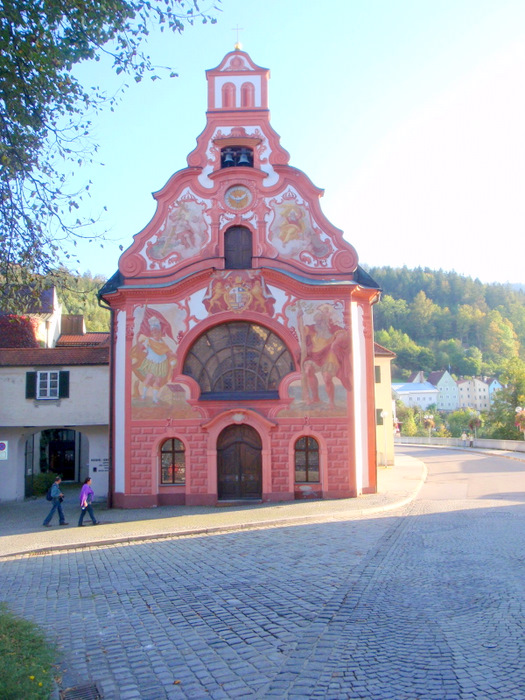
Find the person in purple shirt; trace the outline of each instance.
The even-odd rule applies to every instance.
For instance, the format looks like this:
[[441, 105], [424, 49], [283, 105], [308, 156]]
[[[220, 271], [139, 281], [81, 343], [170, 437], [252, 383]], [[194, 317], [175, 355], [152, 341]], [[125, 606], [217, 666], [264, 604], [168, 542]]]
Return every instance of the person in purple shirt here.
[[95, 493], [91, 487], [91, 477], [87, 477], [85, 480], [80, 493], [80, 500], [81, 512], [78, 523], [78, 527], [83, 526], [83, 521], [86, 511], [87, 511], [92, 521], [93, 525], [99, 524], [95, 517], [92, 505], [92, 501]]

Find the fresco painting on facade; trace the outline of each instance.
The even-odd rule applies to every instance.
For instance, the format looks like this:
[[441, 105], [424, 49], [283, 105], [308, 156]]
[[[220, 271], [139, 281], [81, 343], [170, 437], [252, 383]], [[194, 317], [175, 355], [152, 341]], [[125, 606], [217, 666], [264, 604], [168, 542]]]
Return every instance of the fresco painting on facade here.
[[175, 254], [173, 262], [179, 260], [182, 256], [189, 257], [198, 253], [208, 241], [207, 225], [204, 216], [205, 204], [194, 199], [183, 200], [179, 199], [171, 207], [165, 220], [162, 224], [155, 242], [151, 243], [147, 246], [147, 255], [151, 260], [161, 261], [171, 255]]
[[[142, 306], [135, 308], [135, 328], [134, 339], [131, 349], [132, 372], [134, 376], [133, 389], [133, 419], [161, 417], [168, 408], [170, 414], [173, 407], [173, 394], [167, 386], [171, 380], [176, 364], [176, 343], [173, 330], [176, 326], [169, 322], [165, 315], [178, 309], [175, 305], [163, 305], [163, 312], [156, 308]], [[145, 416], [144, 412], [144, 408], [148, 409]]]
[[309, 301], [300, 300], [286, 309], [290, 324], [297, 334], [300, 345], [300, 361], [301, 381], [291, 381], [287, 394], [294, 399], [291, 406], [280, 412], [279, 416], [320, 415], [346, 416], [347, 412], [347, 391], [351, 391], [351, 382], [350, 337], [343, 320], [343, 310], [344, 306], [341, 302]]
[[329, 256], [333, 249], [327, 238], [322, 239], [320, 231], [316, 231], [313, 226], [310, 213], [296, 192], [290, 188], [279, 200], [270, 200], [269, 205], [273, 212], [273, 220], [269, 228], [270, 239], [280, 254], [286, 257], [297, 257], [301, 260], [301, 254], [305, 253], [318, 260]]
[[204, 304], [207, 310], [211, 314], [223, 311], [230, 311], [237, 313], [250, 310], [271, 316], [273, 316], [273, 307], [275, 301], [268, 290], [264, 281], [260, 274], [253, 271], [243, 270], [225, 272], [216, 272], [213, 276], [204, 298]]

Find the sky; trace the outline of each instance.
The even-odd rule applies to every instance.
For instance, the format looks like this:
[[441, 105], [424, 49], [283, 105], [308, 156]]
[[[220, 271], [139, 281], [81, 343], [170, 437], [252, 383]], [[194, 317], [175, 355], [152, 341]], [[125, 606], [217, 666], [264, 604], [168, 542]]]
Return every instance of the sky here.
[[[90, 198], [82, 204], [81, 214], [96, 217], [98, 232], [108, 231], [105, 244], [80, 244], [80, 270], [109, 277], [118, 269], [119, 245], [126, 249], [151, 219], [156, 209], [151, 193], [160, 190], [173, 173], [183, 168], [205, 124], [207, 89], [205, 70], [215, 67], [235, 45], [237, 26], [242, 47], [256, 64], [270, 69], [269, 99], [272, 125], [290, 156], [290, 164], [304, 171], [315, 185], [326, 190], [320, 204], [326, 216], [355, 248], [361, 265], [443, 269], [489, 282], [525, 283], [525, 2], [519, 0], [336, 0], [324, 4], [297, 0], [222, 0], [215, 24], [196, 24], [181, 35], [151, 34], [148, 50], [155, 63], [171, 67], [180, 77], [131, 84], [113, 113], [108, 110], [94, 117], [92, 135], [98, 146], [97, 163], [79, 169], [74, 182], [92, 181]], [[80, 65], [75, 74], [86, 85], [97, 84], [110, 95], [121, 83], [105, 61]]]

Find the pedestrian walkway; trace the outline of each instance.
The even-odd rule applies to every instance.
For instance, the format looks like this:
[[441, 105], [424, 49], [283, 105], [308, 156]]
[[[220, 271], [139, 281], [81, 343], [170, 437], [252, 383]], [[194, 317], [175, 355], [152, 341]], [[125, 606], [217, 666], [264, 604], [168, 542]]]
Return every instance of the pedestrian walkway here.
[[[42, 522], [50, 507], [44, 497], [18, 502], [0, 503], [0, 558], [17, 555], [156, 539], [258, 528], [352, 519], [401, 507], [415, 498], [426, 478], [426, 468], [423, 462], [411, 456], [397, 453], [393, 467], [378, 467], [378, 493], [351, 499], [300, 501], [219, 507], [166, 506], [147, 509], [108, 509], [102, 504], [95, 504], [96, 517], [102, 522], [95, 527], [88, 522], [82, 529], [77, 527], [79, 514], [78, 497], [79, 488], [71, 491], [64, 503], [64, 512], [69, 523], [68, 527], [59, 527], [56, 518], [51, 528], [42, 528]], [[450, 449], [493, 454], [525, 463], [525, 454], [507, 451], [456, 447], [446, 447]], [[410, 444], [407, 448], [430, 447], [424, 444]]]
[[43, 498], [18, 502], [0, 503], [0, 557], [135, 541], [237, 530], [349, 519], [397, 508], [411, 501], [420, 489], [426, 475], [425, 465], [417, 459], [402, 455], [397, 457], [394, 467], [378, 467], [378, 493], [351, 499], [302, 501], [222, 507], [165, 506], [147, 509], [106, 509], [103, 505], [95, 504], [96, 517], [102, 522], [95, 527], [88, 522], [83, 528], [77, 527], [79, 511], [76, 491], [65, 497], [64, 510], [69, 527], [59, 527], [55, 518], [52, 529], [41, 527], [50, 504]]

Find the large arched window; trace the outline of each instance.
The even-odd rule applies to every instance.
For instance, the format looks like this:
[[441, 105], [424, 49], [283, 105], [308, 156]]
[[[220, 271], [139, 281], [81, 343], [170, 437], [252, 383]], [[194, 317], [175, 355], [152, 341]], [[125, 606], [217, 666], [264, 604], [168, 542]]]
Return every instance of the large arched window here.
[[252, 236], [251, 232], [248, 228], [241, 226], [234, 226], [225, 231], [224, 239], [225, 269], [250, 269], [252, 266]]
[[295, 483], [310, 482], [320, 482], [319, 461], [319, 446], [317, 441], [311, 437], [300, 437], [295, 444]]
[[234, 399], [238, 400], [278, 398], [278, 386], [283, 377], [295, 369], [293, 359], [284, 342], [272, 331], [262, 326], [250, 322], [235, 321], [213, 327], [200, 336], [191, 347], [184, 362], [183, 373], [193, 378], [201, 387], [201, 399]]

